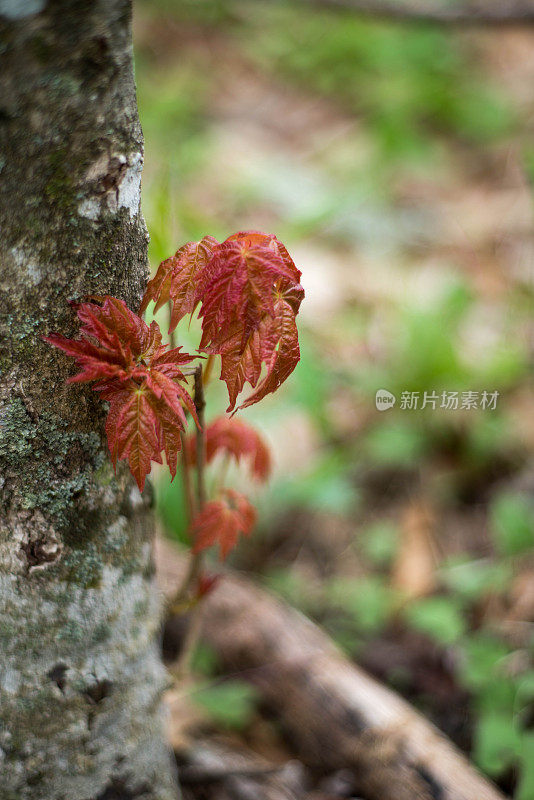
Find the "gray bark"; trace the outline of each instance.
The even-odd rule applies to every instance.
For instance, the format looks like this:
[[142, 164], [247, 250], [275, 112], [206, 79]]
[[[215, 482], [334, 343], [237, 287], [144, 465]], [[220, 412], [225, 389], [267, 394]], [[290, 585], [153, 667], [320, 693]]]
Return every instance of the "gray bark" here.
[[173, 769], [162, 731], [161, 694], [166, 678], [158, 656], [159, 599], [155, 589], [152, 560], [153, 529], [148, 492], [141, 496], [125, 468], [112, 472], [103, 435], [104, 408], [89, 388], [67, 388], [64, 381], [74, 368], [66, 357], [40, 340], [51, 331], [74, 335], [78, 326], [66, 300], [108, 293], [122, 298], [135, 310], [147, 277], [147, 234], [138, 203], [143, 153], [132, 68], [130, 3], [126, 0], [0, 0], [0, 489], [0, 796], [4, 800], [113, 800], [137, 798], [157, 800], [176, 798]]

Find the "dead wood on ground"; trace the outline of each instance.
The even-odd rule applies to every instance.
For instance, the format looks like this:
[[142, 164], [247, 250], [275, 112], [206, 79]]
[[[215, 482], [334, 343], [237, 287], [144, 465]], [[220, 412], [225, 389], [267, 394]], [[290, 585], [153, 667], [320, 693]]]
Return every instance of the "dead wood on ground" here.
[[[298, 757], [307, 765], [331, 771], [350, 767], [355, 773], [359, 791], [371, 800], [503, 800], [505, 796], [478, 772], [447, 738], [397, 694], [380, 684], [345, 658], [321, 629], [301, 614], [242, 577], [227, 573], [206, 600], [202, 626], [203, 637], [216, 652], [225, 668], [254, 683], [264, 700], [280, 720]], [[185, 558], [170, 542], [158, 541], [156, 560], [163, 590], [170, 594], [185, 566]]]

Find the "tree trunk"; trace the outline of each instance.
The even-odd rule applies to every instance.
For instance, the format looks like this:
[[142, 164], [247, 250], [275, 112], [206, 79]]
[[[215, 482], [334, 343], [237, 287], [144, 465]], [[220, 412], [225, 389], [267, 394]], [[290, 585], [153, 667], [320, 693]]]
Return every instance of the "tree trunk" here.
[[64, 386], [73, 365], [39, 338], [50, 331], [73, 335], [78, 328], [67, 300], [111, 293], [136, 308], [147, 277], [147, 232], [139, 209], [142, 145], [132, 68], [131, 11], [128, 0], [0, 0], [0, 486], [2, 493], [0, 531], [0, 796], [4, 800], [169, 800], [176, 797], [173, 769], [162, 732], [160, 696], [166, 680], [158, 655], [159, 602], [154, 585], [152, 558], [153, 528], [148, 491], [141, 496], [125, 468], [112, 472], [103, 435], [103, 407], [91, 390]]

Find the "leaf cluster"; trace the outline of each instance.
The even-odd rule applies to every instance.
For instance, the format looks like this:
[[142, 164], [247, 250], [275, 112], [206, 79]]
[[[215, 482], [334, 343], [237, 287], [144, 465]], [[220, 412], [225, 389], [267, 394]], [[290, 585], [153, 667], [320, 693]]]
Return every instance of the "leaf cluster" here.
[[[296, 318], [304, 293], [300, 281], [300, 274], [283, 244], [274, 236], [254, 231], [236, 233], [221, 243], [209, 235], [181, 247], [173, 256], [164, 260], [148, 285], [139, 310], [142, 315], [152, 300], [156, 311], [167, 303], [171, 307], [170, 334], [185, 316], [194, 314], [198, 307], [203, 330], [199, 350], [211, 356], [221, 355], [221, 379], [226, 382], [230, 401], [227, 411], [235, 411], [237, 398], [247, 381], [254, 390], [240, 408], [252, 405], [282, 385], [300, 359]], [[105, 429], [112, 461], [126, 460], [141, 492], [153, 461], [161, 464], [164, 452], [171, 476], [175, 476], [189, 411], [199, 428], [195, 404], [187, 388], [183, 366], [202, 356], [183, 353], [181, 347], [168, 348], [155, 321], [149, 325], [120, 299], [104, 295], [73, 305], [80, 321], [80, 336], [76, 341], [55, 333], [43, 338], [73, 358], [80, 370], [69, 382], [93, 382], [93, 388], [109, 405]], [[243, 495], [230, 488], [222, 488], [216, 497], [199, 509], [190, 508], [195, 553], [218, 542], [223, 559], [235, 545], [239, 535], [251, 532], [257, 512]], [[254, 479], [264, 481], [270, 472], [269, 448], [252, 428], [239, 420], [218, 418], [204, 432], [201, 441], [207, 464], [221, 451], [237, 462], [248, 460]], [[186, 465], [196, 466], [197, 441], [188, 439]]]
[[[221, 378], [227, 385], [230, 402], [227, 411], [234, 411], [239, 394], [248, 382], [255, 390], [239, 407], [244, 408], [257, 402], [280, 386], [296, 367], [300, 357], [296, 317], [305, 292], [300, 284], [301, 276], [285, 247], [275, 236], [253, 231], [238, 232], [220, 244], [210, 235], [199, 241], [187, 243], [172, 257], [161, 262], [155, 277], [149, 283], [141, 304], [141, 312], [145, 310], [151, 300], [155, 300], [155, 311], [170, 300], [172, 307], [170, 333], [174, 330], [179, 321], [200, 307], [199, 315], [202, 321], [202, 336], [199, 349], [208, 354], [221, 356]], [[262, 365], [267, 369], [262, 378]]]
[[163, 344], [159, 327], [155, 321], [149, 326], [137, 315], [130, 311], [122, 300], [108, 296], [74, 305], [81, 324], [79, 340], [72, 340], [58, 334], [51, 334], [43, 339], [73, 357], [81, 371], [68, 382], [94, 382], [93, 388], [109, 405], [106, 427], [109, 448], [114, 467], [118, 460], [127, 460], [140, 490], [144, 489], [145, 479], [151, 468], [151, 461], [162, 463], [161, 455], [164, 451], [172, 477], [176, 472], [178, 454], [181, 448], [181, 432], [185, 429], [186, 419], [184, 406], [196, 420], [195, 406], [187, 390], [182, 384], [186, 379], [180, 367], [193, 361], [195, 356], [181, 352], [181, 347], [169, 349]]

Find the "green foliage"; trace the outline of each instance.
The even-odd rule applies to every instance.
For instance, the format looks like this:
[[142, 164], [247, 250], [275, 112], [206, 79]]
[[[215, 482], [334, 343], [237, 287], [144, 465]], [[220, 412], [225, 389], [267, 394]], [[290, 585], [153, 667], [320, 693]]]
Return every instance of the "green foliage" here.
[[367, 455], [371, 461], [379, 465], [389, 465], [408, 466], [419, 460], [425, 452], [427, 445], [424, 434], [408, 420], [400, 420], [385, 422], [380, 425], [375, 426], [366, 437], [365, 443]]
[[358, 537], [361, 542], [362, 549], [366, 556], [376, 568], [381, 568], [388, 567], [394, 559], [398, 546], [399, 532], [396, 526], [392, 523], [388, 521], [378, 521], [364, 529]]
[[169, 475], [163, 474], [156, 483], [156, 502], [159, 516], [164, 526], [166, 533], [177, 541], [185, 545], [189, 545], [187, 530], [187, 512], [181, 475], [179, 472], [172, 482]]
[[461, 675], [464, 683], [471, 691], [482, 693], [490, 692], [496, 680], [500, 680], [499, 673], [509, 651], [504, 643], [493, 635], [485, 633], [470, 636], [464, 643], [464, 660], [461, 665]]
[[231, 4], [224, 0], [140, 0], [144, 10], [158, 19], [169, 15], [173, 21], [178, 22], [183, 25], [198, 25], [205, 27], [217, 26], [232, 19]]
[[269, 589], [295, 607], [305, 611], [311, 609], [312, 605], [310, 586], [301, 575], [291, 568], [279, 568], [268, 571], [264, 576], [264, 582]]
[[398, 26], [328, 13], [302, 14], [302, 10], [270, 6], [255, 13], [256, 36], [250, 37], [249, 53], [266, 69], [272, 69], [305, 87], [342, 102], [347, 109], [363, 118], [373, 135], [382, 157], [419, 159], [432, 152], [431, 131], [452, 133], [470, 142], [489, 142], [510, 131], [514, 116], [503, 96], [483, 83], [460, 40], [441, 30]]
[[528, 760], [531, 756], [532, 736], [525, 727], [529, 722], [529, 714], [534, 698], [534, 670], [510, 670], [510, 661], [514, 651], [494, 635], [483, 633], [473, 634], [464, 640], [460, 675], [464, 684], [473, 693], [477, 714], [473, 754], [477, 764], [491, 776], [497, 777], [511, 767], [517, 767], [522, 775], [516, 798], [523, 800], [529, 798], [527, 790], [532, 780], [531, 765]]
[[206, 677], [211, 677], [215, 675], [218, 665], [218, 658], [216, 652], [208, 645], [204, 642], [200, 641], [197, 645], [193, 653], [191, 661], [191, 670], [193, 674], [202, 675]]
[[412, 627], [430, 636], [443, 645], [449, 645], [458, 640], [465, 632], [466, 626], [460, 605], [451, 597], [440, 597], [436, 596], [420, 600], [405, 609], [405, 617]]
[[490, 508], [491, 527], [496, 547], [499, 553], [505, 556], [511, 556], [523, 553], [534, 548], [534, 506], [531, 500], [525, 495], [518, 492], [504, 491], [495, 497]]
[[474, 560], [467, 558], [461, 558], [449, 562], [442, 567], [441, 573], [443, 581], [449, 590], [456, 596], [467, 602], [473, 602], [493, 593], [505, 591], [509, 584], [513, 572], [508, 564], [503, 562], [494, 562], [488, 559], [484, 560]]
[[342, 452], [333, 450], [327, 450], [322, 458], [317, 459], [311, 469], [298, 475], [290, 483], [286, 480], [273, 483], [271, 487], [270, 497], [276, 498], [276, 505], [278, 509], [291, 506], [302, 507], [319, 511], [330, 511], [334, 513], [345, 514], [354, 509], [358, 501], [358, 492], [351, 479], [349, 458]]
[[[205, 111], [209, 86], [208, 77], [198, 64], [187, 63], [171, 69], [150, 66], [146, 62], [147, 57], [141, 52], [138, 56], [138, 102], [143, 121], [143, 130], [146, 142], [148, 162], [147, 167], [150, 171], [151, 159], [158, 153], [158, 160], [163, 159], [172, 172], [186, 177], [194, 173], [202, 161], [206, 142], [203, 137], [205, 130]], [[153, 90], [157, 83], [157, 91]], [[140, 70], [141, 65], [146, 67]]]
[[[423, 307], [412, 304], [389, 315], [388, 346], [381, 363], [364, 364], [350, 380], [357, 396], [366, 398], [369, 404], [374, 403], [374, 395], [378, 387], [390, 390], [397, 398], [394, 408], [378, 416], [359, 442], [358, 453], [364, 456], [367, 465], [407, 467], [412, 465], [429, 463], [441, 449], [457, 448], [456, 456], [465, 471], [470, 474], [489, 468], [495, 459], [510, 458], [520, 445], [518, 437], [507, 418], [504, 405], [506, 393], [528, 375], [528, 356], [525, 348], [519, 344], [508, 346], [509, 334], [505, 331], [502, 338], [475, 359], [469, 356], [463, 333], [473, 309], [474, 298], [461, 281], [449, 281], [438, 295]], [[468, 391], [499, 391], [496, 411], [480, 408], [467, 412], [440, 409], [441, 391]], [[402, 391], [419, 392], [418, 408], [415, 412], [401, 408]], [[425, 392], [436, 392], [439, 398], [435, 408], [421, 408]]]
[[358, 580], [339, 577], [331, 580], [326, 587], [327, 600], [335, 607], [341, 608], [352, 620], [357, 631], [366, 633], [377, 632], [386, 625], [394, 608], [396, 598], [395, 594], [383, 579], [378, 576], [370, 576]]
[[490, 775], [499, 775], [507, 768], [513, 766], [521, 747], [521, 737], [512, 717], [506, 711], [500, 712], [492, 711], [481, 716], [476, 729], [474, 752], [476, 761], [480, 767]]
[[215, 676], [219, 667], [216, 653], [204, 643], [200, 642], [195, 649], [191, 664], [192, 673], [211, 679], [207, 681], [198, 681], [192, 692], [192, 700], [209, 715], [215, 724], [231, 730], [241, 730], [247, 726], [252, 719], [257, 701], [257, 695], [254, 689], [249, 684], [239, 680], [227, 680], [217, 683]]
[[195, 703], [208, 713], [211, 718], [218, 725], [233, 730], [242, 730], [249, 724], [253, 716], [257, 700], [257, 693], [249, 684], [236, 680], [228, 680], [216, 685], [210, 684], [202, 685], [196, 689], [192, 695]]
[[514, 800], [531, 800], [534, 796], [534, 733], [527, 733], [522, 736], [520, 757], [522, 768], [521, 774], [517, 791], [514, 796]]
[[299, 378], [290, 385], [290, 396], [294, 403], [307, 411], [316, 424], [318, 428], [326, 433], [330, 430], [331, 425], [327, 409], [327, 403], [332, 391], [332, 374], [331, 365], [327, 364], [325, 360], [318, 356], [317, 349], [310, 332], [305, 329], [301, 338], [301, 358], [296, 375]]

